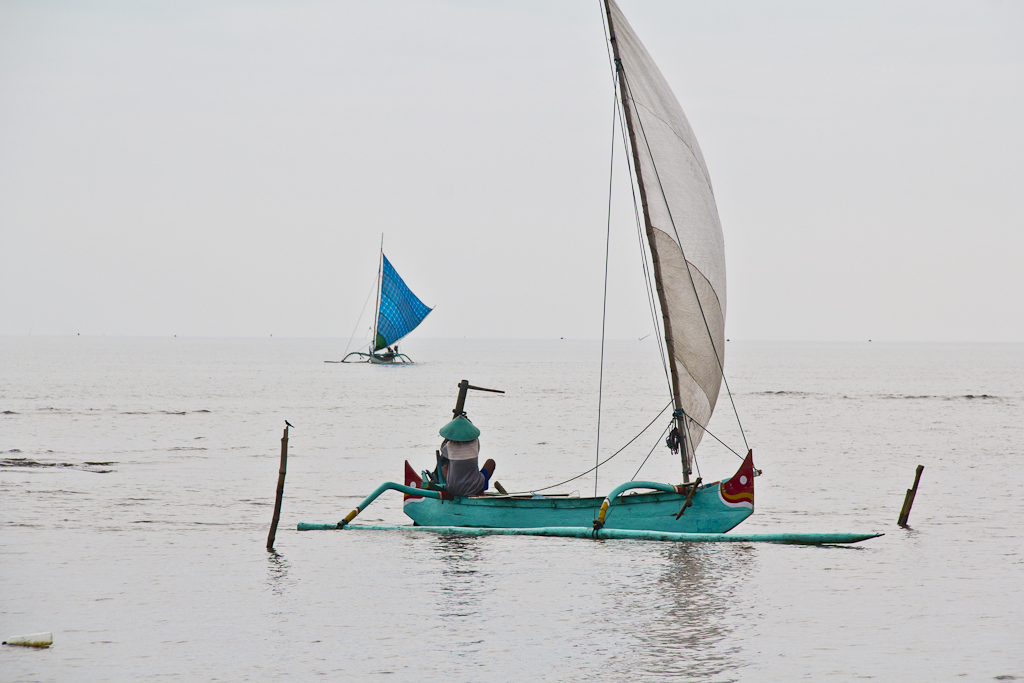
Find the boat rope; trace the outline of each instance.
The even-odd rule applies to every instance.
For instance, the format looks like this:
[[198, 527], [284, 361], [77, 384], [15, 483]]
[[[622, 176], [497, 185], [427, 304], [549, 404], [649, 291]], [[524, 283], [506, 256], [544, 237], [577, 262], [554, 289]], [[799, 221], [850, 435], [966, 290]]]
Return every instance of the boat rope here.
[[[709, 435], [725, 448], [742, 460], [744, 456], [733, 449], [711, 432], [703, 425], [691, 416], [684, 412], [683, 415], [693, 423], [700, 427], [705, 434]], [[691, 442], [691, 454], [696, 450], [692, 448], [692, 439]]]
[[603, 391], [603, 373], [606, 330], [607, 299], [610, 245], [610, 233], [612, 198], [612, 190], [614, 170], [615, 135], [617, 108], [613, 93], [612, 140], [610, 154], [608, 200], [606, 231], [606, 248], [604, 268], [604, 280], [602, 310], [601, 345], [599, 371], [599, 385], [597, 419], [597, 426], [594, 473], [594, 498], [598, 497], [598, 471], [599, 467], [602, 405]]
[[[672, 404], [671, 400], [639, 433], [623, 446], [608, 457], [598, 463], [598, 465], [604, 465], [626, 449], [645, 433], [651, 426], [655, 424]], [[590, 469], [564, 481], [541, 488], [525, 491], [513, 492], [508, 495], [520, 495], [532, 493], [539, 491], [545, 491], [569, 483], [587, 475], [594, 471], [596, 467]]]
[[635, 481], [640, 471], [654, 451], [661, 443], [662, 440], [673, 426], [674, 422], [670, 422], [665, 428], [654, 444], [649, 452], [634, 474], [630, 481]]
[[349, 349], [352, 341], [364, 314], [369, 301], [376, 289], [376, 283], [369, 293], [364, 303], [357, 321], [343, 354], [343, 357], [348, 355]]
[[746, 448], [749, 448], [738, 412], [725, 375], [723, 364], [708, 322], [691, 272], [690, 263], [686, 257], [682, 244], [660, 176], [655, 161], [653, 152], [647, 139], [643, 124], [632, 95], [628, 76], [623, 69], [623, 80], [626, 84], [627, 94], [630, 101], [634, 103], [633, 107], [640, 130], [657, 182], [660, 193], [681, 253], [692, 289], [720, 370], [720, 375], [725, 386]]
[[[691, 456], [694, 468], [697, 472], [697, 477], [696, 481], [699, 482], [702, 478], [697, 460], [696, 451], [692, 438], [692, 429], [689, 428], [684, 430], [686, 438], [689, 443]], [[691, 420], [692, 423], [697, 421]]]

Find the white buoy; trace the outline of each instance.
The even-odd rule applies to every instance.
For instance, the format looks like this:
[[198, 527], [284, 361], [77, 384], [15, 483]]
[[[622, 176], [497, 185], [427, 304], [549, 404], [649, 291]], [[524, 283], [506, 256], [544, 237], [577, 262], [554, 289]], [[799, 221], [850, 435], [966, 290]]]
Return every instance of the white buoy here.
[[52, 632], [37, 633], [12, 637], [2, 643], [5, 645], [15, 645], [42, 648], [49, 647], [53, 642], [53, 636]]

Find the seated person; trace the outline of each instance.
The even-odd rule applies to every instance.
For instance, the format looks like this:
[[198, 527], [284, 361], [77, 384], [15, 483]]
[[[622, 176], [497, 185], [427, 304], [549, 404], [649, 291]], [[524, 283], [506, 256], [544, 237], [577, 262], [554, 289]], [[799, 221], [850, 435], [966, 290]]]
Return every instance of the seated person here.
[[441, 454], [450, 461], [443, 469], [447, 489], [452, 495], [463, 496], [480, 495], [489, 488], [489, 481], [495, 469], [495, 462], [489, 458], [482, 468], [478, 469], [479, 441], [478, 437], [481, 432], [465, 417], [460, 415], [440, 429], [440, 435], [445, 439], [441, 447]]

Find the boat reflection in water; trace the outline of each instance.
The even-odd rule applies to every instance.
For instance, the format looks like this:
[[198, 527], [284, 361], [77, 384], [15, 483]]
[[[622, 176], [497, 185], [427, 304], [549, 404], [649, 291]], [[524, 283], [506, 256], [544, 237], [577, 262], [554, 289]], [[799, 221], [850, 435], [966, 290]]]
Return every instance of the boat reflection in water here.
[[638, 575], [639, 585], [615, 593], [616, 628], [632, 641], [631, 651], [637, 654], [627, 660], [616, 660], [623, 679], [641, 671], [641, 680], [736, 680], [745, 664], [739, 639], [733, 637], [736, 625], [755, 615], [752, 611], [754, 592], [745, 577], [750, 576], [758, 549], [749, 545], [671, 544], [660, 548], [661, 571]]
[[735, 680], [746, 664], [736, 627], [755, 615], [749, 578], [756, 570], [756, 548], [750, 545], [666, 544], [551, 538], [475, 537], [441, 534], [411, 539], [416, 545], [416, 576], [431, 575], [437, 578], [424, 595], [428, 609], [414, 625], [423, 638], [421, 645], [429, 651], [441, 644], [461, 672], [474, 674], [480, 680], [506, 680], [509, 654], [530, 664], [524, 670], [548, 670], [560, 681], [624, 680]]
[[438, 596], [438, 611], [440, 619], [466, 619], [479, 617], [488, 599], [495, 590], [495, 586], [487, 572], [481, 571], [482, 560], [481, 539], [470, 537], [439, 535], [435, 541], [435, 556], [439, 561], [441, 566]]

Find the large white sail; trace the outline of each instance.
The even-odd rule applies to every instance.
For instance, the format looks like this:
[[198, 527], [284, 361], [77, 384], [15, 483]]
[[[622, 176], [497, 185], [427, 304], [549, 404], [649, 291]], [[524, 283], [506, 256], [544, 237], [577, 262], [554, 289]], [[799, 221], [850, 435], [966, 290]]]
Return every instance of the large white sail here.
[[639, 185], [661, 307], [676, 409], [682, 409], [693, 422], [686, 422], [692, 446], [696, 447], [711, 416], [719, 394], [724, 368], [724, 330], [726, 310], [726, 276], [723, 233], [705, 160], [683, 110], [660, 71], [614, 1], [606, 0], [609, 27], [617, 64]]

